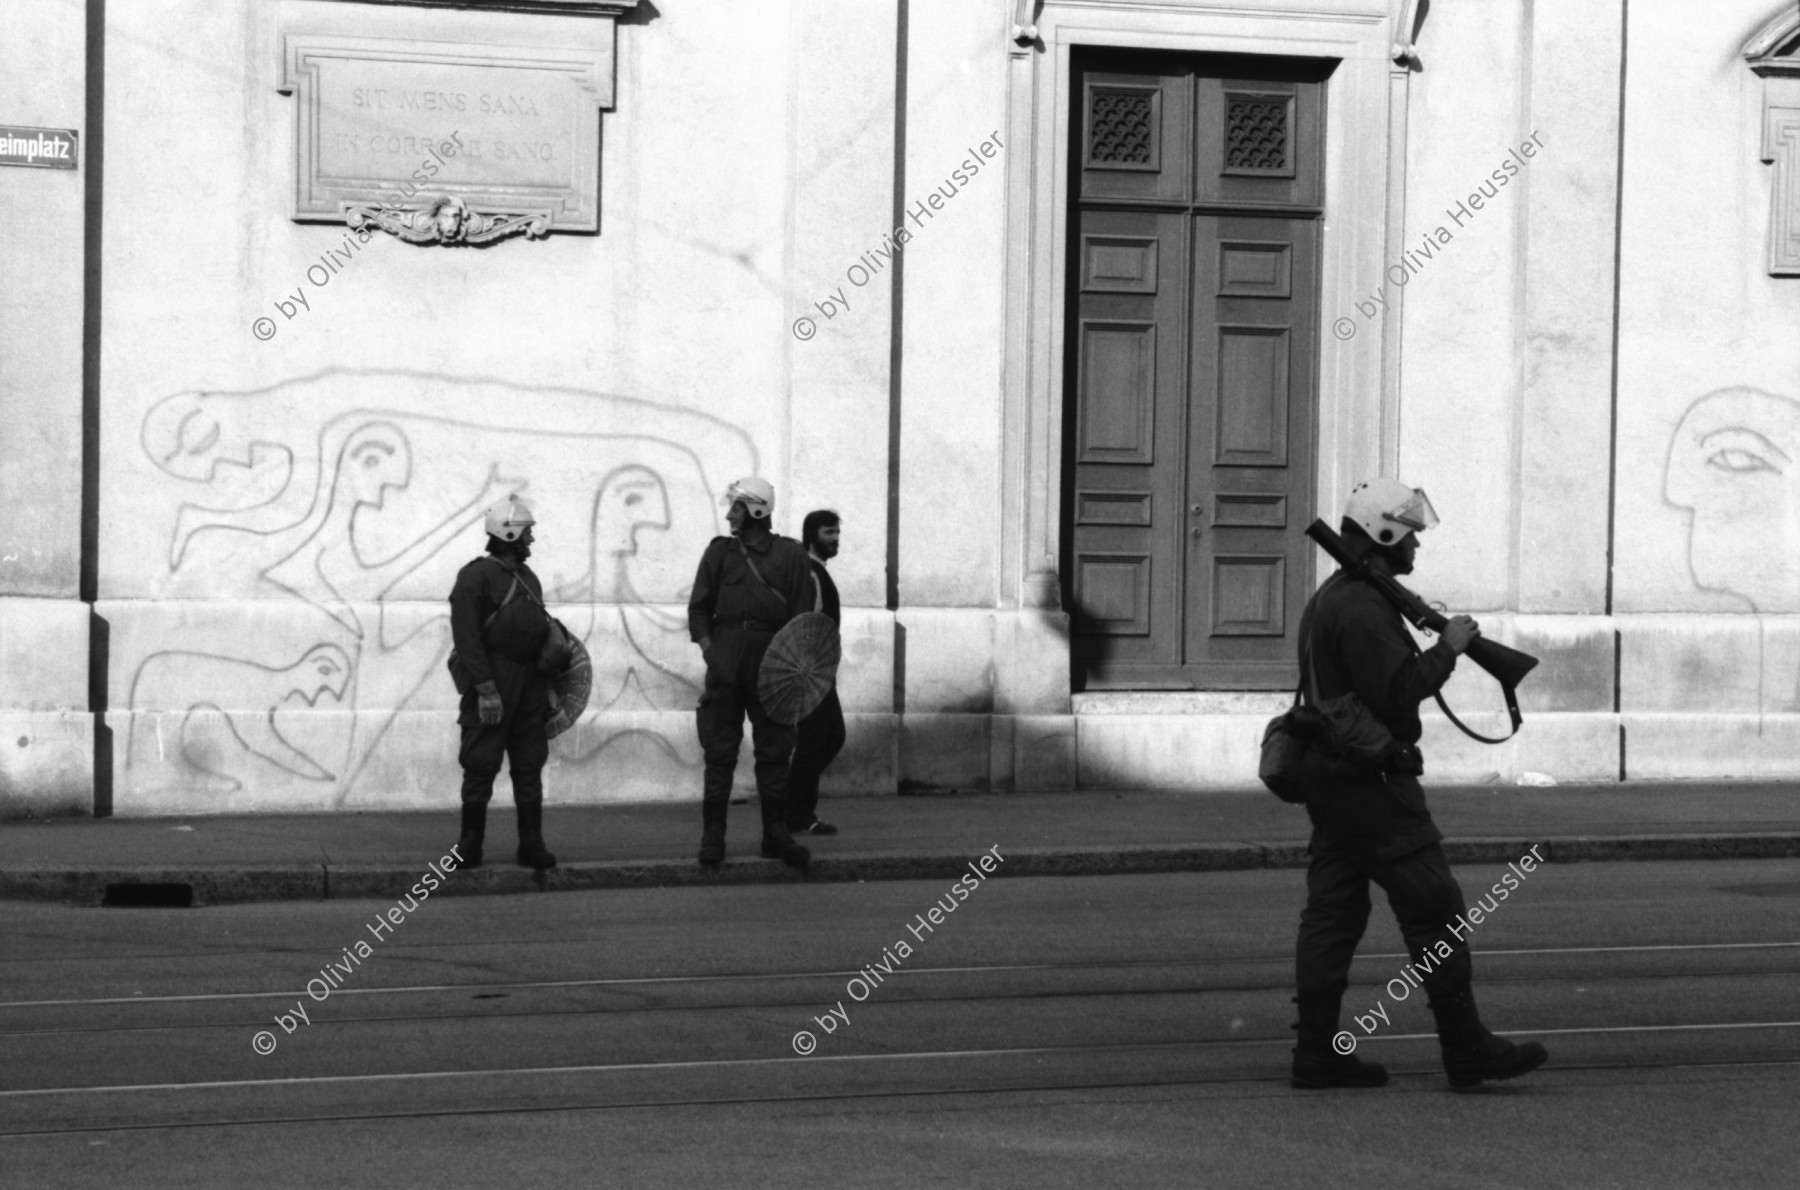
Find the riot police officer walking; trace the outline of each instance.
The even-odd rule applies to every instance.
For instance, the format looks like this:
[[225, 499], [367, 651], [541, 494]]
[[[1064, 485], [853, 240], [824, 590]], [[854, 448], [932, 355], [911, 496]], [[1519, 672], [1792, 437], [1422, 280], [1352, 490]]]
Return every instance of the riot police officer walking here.
[[[1479, 626], [1468, 616], [1453, 617], [1430, 649], [1419, 651], [1396, 608], [1369, 582], [1341, 569], [1313, 597], [1300, 622], [1300, 668], [1317, 704], [1353, 694], [1393, 737], [1388, 759], [1374, 770], [1347, 768], [1345, 761], [1313, 748], [1302, 766], [1307, 811], [1314, 827], [1309, 847], [1308, 895], [1299, 926], [1296, 960], [1298, 1040], [1293, 1056], [1292, 1085], [1303, 1089], [1381, 1086], [1388, 1080], [1385, 1068], [1334, 1050], [1339, 1011], [1354, 954], [1370, 915], [1369, 884], [1383, 888], [1426, 989], [1437, 1026], [1443, 1063], [1453, 1087], [1526, 1074], [1546, 1061], [1546, 1049], [1535, 1041], [1520, 1046], [1494, 1036], [1481, 1022], [1472, 996], [1472, 964], [1462, 921], [1465, 899], [1452, 874], [1418, 779], [1423, 772], [1418, 705], [1445, 685], [1461, 655], [1479, 635]], [[1385, 477], [1357, 486], [1343, 511], [1342, 534], [1348, 548], [1374, 572], [1389, 577], [1411, 573], [1420, 533], [1439, 523], [1424, 492]]]

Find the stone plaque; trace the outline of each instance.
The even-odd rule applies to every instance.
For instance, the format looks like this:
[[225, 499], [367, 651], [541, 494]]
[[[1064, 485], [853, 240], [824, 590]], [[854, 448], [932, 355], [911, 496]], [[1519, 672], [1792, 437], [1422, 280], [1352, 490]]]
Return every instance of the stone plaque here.
[[296, 182], [292, 217], [297, 221], [372, 223], [415, 242], [480, 242], [521, 230], [538, 237], [551, 231], [598, 232], [600, 111], [613, 105], [614, 60], [611, 36], [598, 48], [537, 47], [384, 39], [290, 32], [284, 35], [283, 92], [296, 96]]

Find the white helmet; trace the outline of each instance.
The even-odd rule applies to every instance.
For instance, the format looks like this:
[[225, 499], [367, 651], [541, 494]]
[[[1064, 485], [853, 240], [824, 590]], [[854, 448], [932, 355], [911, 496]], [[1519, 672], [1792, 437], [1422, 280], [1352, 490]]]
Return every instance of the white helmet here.
[[1424, 531], [1440, 523], [1432, 506], [1422, 489], [1412, 489], [1395, 478], [1382, 477], [1356, 485], [1344, 509], [1343, 517], [1355, 523], [1376, 543], [1383, 546], [1393, 545], [1411, 531]]
[[750, 517], [765, 521], [772, 515], [775, 499], [774, 487], [767, 481], [758, 477], [745, 477], [734, 482], [727, 489], [723, 502], [728, 509], [735, 502], [743, 502]]
[[515, 495], [508, 497], [488, 509], [485, 516], [485, 526], [487, 534], [504, 542], [515, 542], [521, 537], [525, 530], [535, 524], [535, 517], [527, 505]]

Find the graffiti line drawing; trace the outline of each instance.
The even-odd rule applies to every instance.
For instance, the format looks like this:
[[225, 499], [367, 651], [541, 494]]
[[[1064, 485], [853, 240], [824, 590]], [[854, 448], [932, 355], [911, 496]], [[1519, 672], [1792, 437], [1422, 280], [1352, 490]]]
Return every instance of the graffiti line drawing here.
[[1756, 697], [1761, 735], [1767, 644], [1765, 614], [1800, 611], [1800, 408], [1800, 401], [1741, 385], [1715, 390], [1692, 402], [1673, 435], [1665, 476], [1664, 501], [1690, 514], [1686, 559], [1695, 588], [1738, 598], [1757, 619]]
[[402, 553], [376, 562], [369, 561], [358, 546], [354, 533], [357, 516], [365, 508], [381, 509], [389, 489], [405, 489], [410, 482], [412, 469], [411, 446], [403, 430], [388, 421], [360, 424], [346, 436], [340, 450], [331, 491], [317, 525], [294, 551], [262, 573], [273, 583], [324, 610], [360, 638], [365, 634], [354, 604], [379, 600], [396, 584], [480, 518], [486, 506], [527, 486], [523, 479], [504, 479], [491, 469], [481, 490], [442, 522], [408, 545]]
[[[167, 530], [166, 579], [144, 576], [149, 592], [197, 593], [213, 603], [272, 598], [292, 602], [279, 643], [288, 649], [333, 647], [343, 671], [333, 695], [350, 714], [313, 715], [309, 749], [275, 747], [280, 731], [247, 734], [242, 722], [268, 691], [251, 675], [277, 672], [243, 649], [189, 639], [139, 662], [128, 707], [135, 712], [185, 712], [192, 724], [226, 722], [237, 735], [237, 753], [268, 782], [297, 779], [332, 783], [331, 804], [342, 806], [376, 767], [400, 713], [443, 698], [441, 666], [450, 646], [445, 598], [456, 569], [482, 546], [478, 525], [485, 507], [510, 492], [530, 492], [546, 534], [534, 563], [561, 618], [586, 641], [595, 663], [595, 695], [585, 719], [557, 742], [562, 762], [594, 776], [620, 766], [663, 765], [670, 779], [685, 778], [700, 759], [690, 732], [648, 728], [645, 714], [692, 710], [701, 684], [687, 645], [685, 605], [693, 558], [721, 527], [716, 474], [754, 473], [759, 456], [745, 431], [711, 415], [636, 398], [422, 373], [336, 369], [253, 392], [194, 391], [165, 398], [147, 410], [140, 434], [145, 456], [160, 474], [151, 507]], [[127, 778], [137, 786], [181, 784], [149, 770], [183, 765], [199, 786], [224, 788], [197, 745], [174, 751], [132, 747]], [[225, 781], [247, 783], [235, 768]]]
[[[337, 645], [321, 644], [310, 649], [294, 664], [281, 668], [198, 652], [163, 651], [146, 658], [137, 671], [130, 694], [130, 706], [148, 706], [187, 703], [175, 734], [175, 752], [198, 777], [189, 781], [202, 792], [237, 792], [255, 775], [251, 755], [304, 780], [331, 782], [337, 777], [323, 762], [290, 741], [282, 726], [300, 713], [298, 707], [313, 708], [326, 695], [340, 702], [351, 679], [351, 660]], [[140, 760], [139, 748], [153, 749], [159, 761], [167, 760], [167, 744], [160, 728], [140, 731], [135, 718], [127, 742], [132, 761]], [[220, 705], [213, 697], [194, 695], [194, 691], [238, 691], [236, 700], [257, 709], [235, 710]]]
[[1665, 500], [1691, 513], [1688, 553], [1690, 573], [1697, 588], [1727, 593], [1742, 599], [1754, 612], [1800, 611], [1800, 470], [1800, 402], [1753, 388], [1733, 387], [1709, 393], [1692, 403], [1675, 432], [1666, 473]]
[[[595, 497], [590, 529], [590, 564], [588, 574], [555, 592], [556, 599], [585, 605], [590, 616], [583, 640], [595, 662], [596, 683], [591, 701], [599, 712], [684, 710], [697, 705], [702, 686], [664, 658], [682, 657], [688, 650], [686, 611], [658, 607], [643, 600], [631, 576], [631, 560], [638, 555], [640, 533], [666, 533], [672, 525], [667, 489], [663, 478], [648, 467], [629, 463], [604, 476]], [[655, 733], [630, 728], [614, 731], [589, 732], [569, 746], [573, 758], [586, 761], [608, 747], [627, 742], [643, 742], [683, 768], [695, 768], [703, 761], [695, 746], [685, 748]]]

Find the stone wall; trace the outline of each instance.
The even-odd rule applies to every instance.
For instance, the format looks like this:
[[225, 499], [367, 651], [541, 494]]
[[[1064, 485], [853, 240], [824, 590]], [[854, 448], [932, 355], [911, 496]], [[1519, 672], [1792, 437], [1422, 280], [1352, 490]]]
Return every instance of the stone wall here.
[[[9, 447], [0, 474], [0, 813], [169, 813], [444, 806], [457, 780], [445, 597], [456, 568], [482, 549], [481, 508], [512, 490], [538, 505], [537, 568], [556, 612], [593, 652], [596, 679], [588, 716], [552, 748], [551, 801], [698, 797], [700, 758], [691, 716], [703, 670], [685, 630], [685, 598], [701, 548], [725, 527], [718, 496], [732, 477], [759, 472], [777, 484], [779, 529], [826, 504], [843, 514], [847, 752], [826, 778], [832, 793], [1248, 784], [1262, 723], [1285, 698], [1232, 692], [1070, 698], [1066, 616], [1021, 605], [1020, 469], [1032, 464], [1007, 411], [1009, 319], [1025, 308], [1004, 247], [1022, 215], [1058, 209], [1042, 168], [1023, 179], [1009, 3], [912, 0], [902, 45], [895, 6], [818, 0], [656, 5], [618, 24], [616, 107], [602, 116], [601, 231], [474, 249], [418, 246], [291, 218], [296, 99], [280, 90], [282, 30], [330, 31], [350, 13], [365, 37], [557, 40], [568, 18], [291, 0], [222, 5], [158, 1], [108, 7], [97, 353], [83, 363], [84, 171], [0, 170], [0, 199], [31, 227], [0, 260], [0, 381]], [[1426, 539], [1414, 585], [1544, 661], [1522, 691], [1527, 731], [1502, 749], [1477, 746], [1428, 715], [1432, 779], [1782, 776], [1800, 772], [1800, 324], [1800, 282], [1765, 271], [1771, 169], [1758, 159], [1763, 90], [1738, 53], [1772, 5], [1730, 0], [1700, 18], [1634, 7], [1621, 109], [1621, 6], [1494, 3], [1434, 6], [1419, 43], [1423, 65], [1392, 92], [1406, 116], [1401, 277], [1368, 277], [1398, 319], [1397, 470], [1431, 492], [1445, 525]], [[84, 128], [85, 7], [46, 0], [14, 17], [0, 64], [20, 87], [15, 123]], [[1478, 730], [1503, 727], [1493, 683], [1464, 665], [1446, 695]], [[1322, 376], [1348, 376], [1341, 353], [1375, 348], [1323, 338]], [[1346, 234], [1348, 196], [1327, 196], [1326, 237]], [[1323, 418], [1375, 404], [1322, 390]], [[97, 738], [89, 669], [104, 680], [106, 737]], [[1370, 126], [1344, 139], [1379, 154], [1388, 131]], [[335, 249], [345, 255], [323, 285], [306, 271]]]

